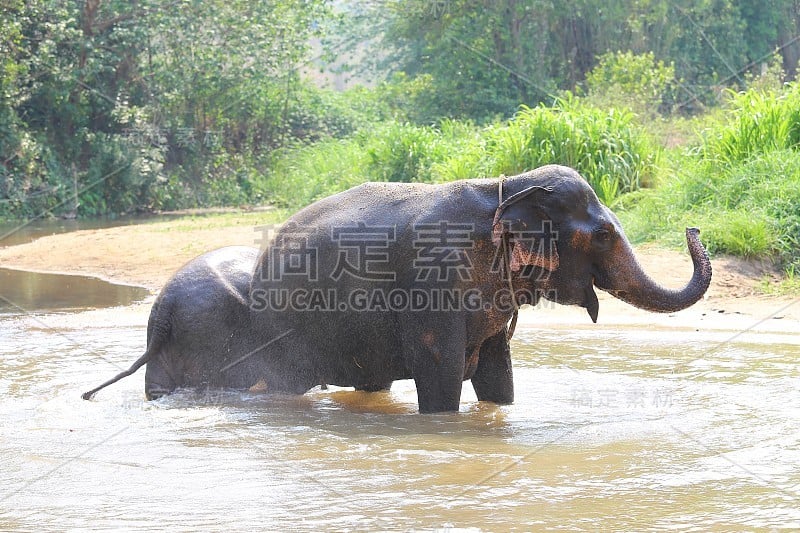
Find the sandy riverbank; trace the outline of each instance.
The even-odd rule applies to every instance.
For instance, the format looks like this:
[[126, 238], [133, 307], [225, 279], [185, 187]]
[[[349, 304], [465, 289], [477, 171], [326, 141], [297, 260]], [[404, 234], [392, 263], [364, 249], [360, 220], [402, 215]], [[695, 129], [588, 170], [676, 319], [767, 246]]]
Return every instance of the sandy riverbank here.
[[[142, 285], [156, 292], [181, 265], [203, 252], [227, 245], [260, 246], [262, 237], [261, 227], [272, 221], [268, 215], [251, 214], [240, 217], [185, 219], [96, 230], [87, 230], [42, 237], [30, 243], [0, 249], [0, 266], [35, 271], [81, 274], [123, 283]], [[765, 296], [759, 288], [765, 278], [776, 282], [780, 279], [768, 264], [723, 257], [713, 259], [714, 278], [705, 299], [687, 310], [665, 316], [641, 311], [601, 293], [599, 324], [644, 325], [660, 327], [702, 328], [736, 330], [751, 328], [755, 331], [800, 333], [800, 297]], [[637, 248], [637, 254], [646, 271], [665, 286], [679, 288], [690, 278], [692, 268], [688, 253], [646, 245]], [[591, 325], [590, 319], [581, 308], [550, 307], [522, 315], [524, 323], [573, 324], [577, 327]]]

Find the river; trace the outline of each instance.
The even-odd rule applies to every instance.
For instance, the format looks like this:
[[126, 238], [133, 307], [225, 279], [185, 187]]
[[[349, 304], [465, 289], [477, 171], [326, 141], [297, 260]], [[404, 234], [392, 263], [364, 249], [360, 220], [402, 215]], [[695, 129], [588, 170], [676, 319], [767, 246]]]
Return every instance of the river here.
[[0, 309], [0, 530], [151, 529], [194, 530], [464, 530], [485, 531], [678, 529], [683, 530], [749, 530], [800, 526], [800, 343], [796, 335], [728, 331], [656, 330], [590, 325], [538, 329], [523, 320], [512, 343], [517, 402], [503, 407], [478, 402], [466, 382], [459, 414], [418, 415], [413, 381], [396, 382], [390, 392], [360, 393], [344, 389], [314, 390], [302, 397], [267, 396], [252, 393], [183, 391], [150, 403], [143, 400], [143, 371], [100, 392], [93, 401], [82, 401], [79, 394], [128, 366], [144, 350], [147, 306], [133, 303], [146, 294], [97, 281], [94, 288], [59, 293], [58, 285], [77, 281], [65, 277], [31, 285], [23, 274], [0, 285], [0, 295], [15, 303]]

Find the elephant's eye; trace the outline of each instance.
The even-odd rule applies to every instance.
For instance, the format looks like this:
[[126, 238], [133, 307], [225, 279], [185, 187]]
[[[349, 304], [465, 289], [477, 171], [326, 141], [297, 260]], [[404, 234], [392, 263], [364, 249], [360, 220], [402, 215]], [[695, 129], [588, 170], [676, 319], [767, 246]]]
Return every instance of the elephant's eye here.
[[594, 235], [595, 239], [602, 241], [608, 240], [610, 238], [611, 234], [609, 230], [602, 228], [600, 228], [594, 231]]

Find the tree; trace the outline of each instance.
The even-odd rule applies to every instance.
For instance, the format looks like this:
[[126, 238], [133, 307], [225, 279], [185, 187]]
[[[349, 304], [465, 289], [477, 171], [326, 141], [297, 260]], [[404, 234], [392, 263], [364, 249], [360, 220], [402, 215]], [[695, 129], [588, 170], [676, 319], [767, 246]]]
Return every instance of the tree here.
[[285, 138], [290, 93], [298, 84], [295, 68], [308, 49], [308, 40], [327, 13], [325, 0], [252, 1], [236, 0], [88, 0], [79, 3], [49, 0], [3, 1], [0, 69], [0, 145], [1, 149], [0, 210], [24, 215], [55, 208], [74, 213], [95, 214], [147, 207], [174, 169], [192, 160], [192, 171], [208, 168], [207, 161], [219, 161], [214, 149], [225, 143], [228, 155], [256, 145], [273, 146]]
[[[746, 68], [782, 44], [786, 62], [800, 55], [800, 39], [793, 40], [798, 32], [798, 0], [772, 0], [758, 5], [740, 0], [685, 0], [679, 3], [668, 0], [571, 0], [563, 3], [552, 0], [517, 1], [414, 0], [405, 2], [373, 1], [355, 11], [381, 35], [375, 55], [384, 59], [379, 68], [391, 76], [401, 72], [408, 80], [425, 79], [426, 91], [421, 93], [415, 109], [425, 109], [427, 122], [443, 117], [466, 117], [483, 121], [498, 115], [510, 116], [520, 104], [532, 105], [549, 100], [560, 90], [574, 90], [597, 64], [598, 57], [613, 52], [652, 53], [655, 60], [674, 65], [676, 78], [682, 82], [682, 100], [688, 104], [713, 104], [721, 86], [743, 83]], [[364, 26], [354, 25], [352, 31], [361, 31]], [[372, 36], [362, 33], [363, 40]]]
[[547, 34], [548, 17], [552, 10], [552, 4], [546, 0], [527, 2], [513, 0], [505, 2], [456, 0], [433, 2], [425, 0], [414, 0], [407, 2], [371, 2], [371, 10], [361, 6], [360, 16], [369, 20], [380, 20], [379, 24], [371, 24], [381, 32], [375, 56], [381, 58], [379, 68], [389, 73], [403, 73], [412, 78], [425, 77], [429, 80], [427, 90], [420, 92], [418, 104], [428, 110], [427, 122], [444, 117], [468, 117], [484, 120], [512, 113], [521, 102], [535, 103], [547, 97], [556, 88], [546, 71], [538, 67], [545, 61], [546, 42], [529, 36]]

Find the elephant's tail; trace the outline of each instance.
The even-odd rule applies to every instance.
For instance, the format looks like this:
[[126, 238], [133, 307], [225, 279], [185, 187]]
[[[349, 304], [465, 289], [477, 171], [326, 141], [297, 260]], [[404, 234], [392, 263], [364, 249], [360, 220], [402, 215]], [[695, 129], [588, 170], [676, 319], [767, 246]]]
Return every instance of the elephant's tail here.
[[132, 364], [131, 367], [93, 389], [82, 394], [81, 397], [85, 400], [90, 400], [96, 392], [134, 373], [151, 359], [152, 355], [152, 351], [148, 348], [143, 355]]
[[152, 359], [153, 356], [159, 352], [164, 342], [168, 337], [170, 328], [169, 321], [162, 310], [166, 311], [165, 306], [161, 302], [157, 301], [154, 306], [149, 319], [148, 328], [148, 343], [147, 348], [143, 355], [138, 359], [126, 370], [116, 375], [116, 376], [93, 389], [82, 394], [81, 397], [85, 400], [89, 400], [100, 390], [134, 373]]

